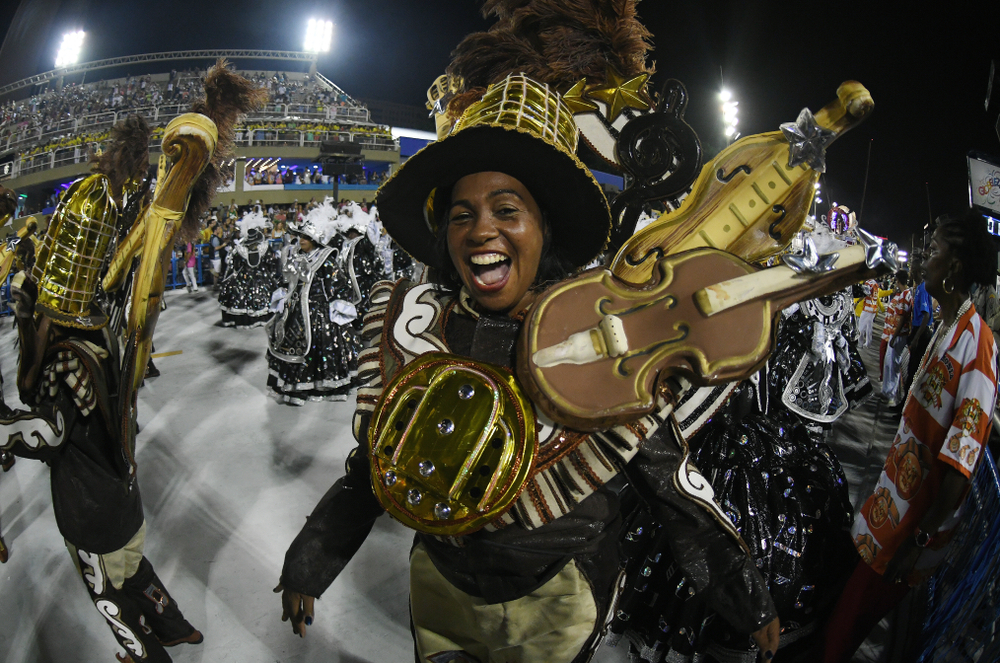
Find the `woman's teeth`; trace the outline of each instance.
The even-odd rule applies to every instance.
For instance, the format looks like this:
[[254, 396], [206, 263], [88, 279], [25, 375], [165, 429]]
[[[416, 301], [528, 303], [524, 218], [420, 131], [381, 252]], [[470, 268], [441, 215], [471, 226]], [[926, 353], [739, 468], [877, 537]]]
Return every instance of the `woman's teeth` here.
[[489, 265], [507, 260], [507, 256], [497, 253], [491, 253], [487, 254], [480, 254], [472, 255], [470, 258], [471, 263], [475, 265]]
[[505, 281], [510, 271], [510, 259], [505, 255], [498, 253], [475, 254], [470, 257], [474, 279], [482, 286], [495, 286]]

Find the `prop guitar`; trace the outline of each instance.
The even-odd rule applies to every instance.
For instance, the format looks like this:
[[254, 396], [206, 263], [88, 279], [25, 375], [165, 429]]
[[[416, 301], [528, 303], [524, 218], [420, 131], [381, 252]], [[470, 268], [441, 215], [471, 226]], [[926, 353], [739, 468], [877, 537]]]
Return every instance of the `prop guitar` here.
[[657, 260], [653, 277], [643, 286], [632, 285], [608, 270], [594, 270], [558, 284], [543, 293], [532, 308], [519, 341], [518, 376], [533, 402], [551, 419], [580, 430], [595, 431], [636, 419], [651, 412], [666, 377], [678, 374], [699, 385], [707, 386], [747, 378], [761, 368], [772, 350], [776, 316], [791, 303], [828, 294], [875, 274], [877, 269], [895, 267], [895, 248], [860, 230], [861, 243], [820, 259], [789, 258], [786, 265], [761, 270], [729, 253], [709, 248], [696, 249]]
[[867, 89], [858, 82], [848, 80], [837, 89], [837, 100], [827, 105], [814, 116], [804, 108], [796, 122], [782, 125], [781, 131], [748, 136], [724, 150], [703, 168], [680, 208], [663, 216], [626, 241], [611, 263], [610, 269], [619, 278], [634, 284], [646, 283], [653, 275], [659, 258], [693, 248], [710, 247], [726, 251], [752, 262], [758, 262], [783, 250], [803, 225], [815, 192], [815, 185], [825, 168], [825, 148], [844, 133], [861, 122], [871, 113], [874, 103]]

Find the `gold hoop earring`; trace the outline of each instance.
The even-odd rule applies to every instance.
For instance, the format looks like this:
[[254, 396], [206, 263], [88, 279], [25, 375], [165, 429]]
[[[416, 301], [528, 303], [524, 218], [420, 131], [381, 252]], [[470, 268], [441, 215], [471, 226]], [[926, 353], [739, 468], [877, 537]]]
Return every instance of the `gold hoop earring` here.
[[948, 286], [948, 275], [942, 281], [942, 288], [945, 294], [949, 295], [953, 293], [955, 289], [953, 284], [950, 289]]

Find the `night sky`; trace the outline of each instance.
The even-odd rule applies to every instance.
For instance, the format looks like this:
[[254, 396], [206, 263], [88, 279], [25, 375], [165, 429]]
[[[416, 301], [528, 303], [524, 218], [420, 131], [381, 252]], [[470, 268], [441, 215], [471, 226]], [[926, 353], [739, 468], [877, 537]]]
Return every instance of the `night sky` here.
[[[991, 58], [1000, 60], [997, 3], [937, 2], [934, 10], [916, 10], [917, 4], [893, 2], [837, 3], [643, 0], [638, 7], [641, 18], [654, 35], [655, 87], [672, 77], [686, 84], [691, 99], [686, 116], [708, 148], [719, 143], [722, 128], [718, 97], [722, 76], [740, 104], [739, 128], [744, 135], [776, 130], [781, 122], [794, 120], [802, 106], [816, 111], [834, 98], [838, 83], [851, 79], [861, 81], [875, 97], [875, 111], [864, 124], [842, 137], [829, 149], [825, 196], [860, 212], [870, 146], [870, 169], [861, 222], [867, 229], [903, 244], [933, 216], [963, 209], [968, 203], [966, 154], [971, 148], [1000, 156], [1000, 142], [995, 127], [1000, 109], [1000, 90], [996, 90], [988, 113], [984, 107]], [[428, 85], [447, 66], [450, 51], [468, 32], [488, 28], [475, 0], [283, 0], [279, 2], [127, 2], [120, 0], [25, 0], [20, 15], [29, 18], [14, 24], [0, 60], [0, 84], [51, 68], [61, 33], [77, 26], [88, 31], [83, 60], [150, 52], [204, 48], [301, 49], [306, 20], [312, 16], [334, 20], [334, 49], [319, 61], [319, 70], [352, 95], [422, 106]], [[9, 0], [0, 7], [0, 34], [7, 34], [18, 3]]]

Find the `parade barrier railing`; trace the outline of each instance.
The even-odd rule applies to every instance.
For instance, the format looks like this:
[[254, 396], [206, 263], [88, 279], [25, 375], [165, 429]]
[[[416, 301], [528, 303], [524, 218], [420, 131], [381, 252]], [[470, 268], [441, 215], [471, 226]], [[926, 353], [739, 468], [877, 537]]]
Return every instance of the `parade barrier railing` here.
[[[194, 244], [196, 262], [195, 271], [196, 281], [200, 287], [210, 282], [211, 271], [210, 258], [210, 244]], [[171, 260], [171, 267], [166, 280], [166, 289], [174, 289], [187, 287], [183, 277], [183, 255], [176, 250]], [[277, 252], [284, 242], [281, 238], [268, 240], [271, 250]], [[6, 298], [3, 302], [6, 306]]]
[[[211, 268], [210, 261], [210, 244], [195, 244], [196, 265], [195, 270], [196, 280], [199, 286], [210, 285]], [[183, 256], [176, 252], [171, 260], [171, 266], [166, 281], [166, 289], [174, 289], [187, 287], [183, 277]], [[13, 276], [11, 273], [0, 286], [0, 318], [13, 314], [10, 304], [10, 283]], [[278, 252], [283, 242], [280, 238], [268, 240], [272, 251]]]
[[1000, 521], [1000, 476], [991, 455], [984, 450], [985, 456], [971, 486], [961, 527], [953, 543], [953, 551], [929, 582], [927, 613], [923, 627], [923, 641], [918, 663], [952, 663], [978, 661], [982, 663], [1000, 661]]

